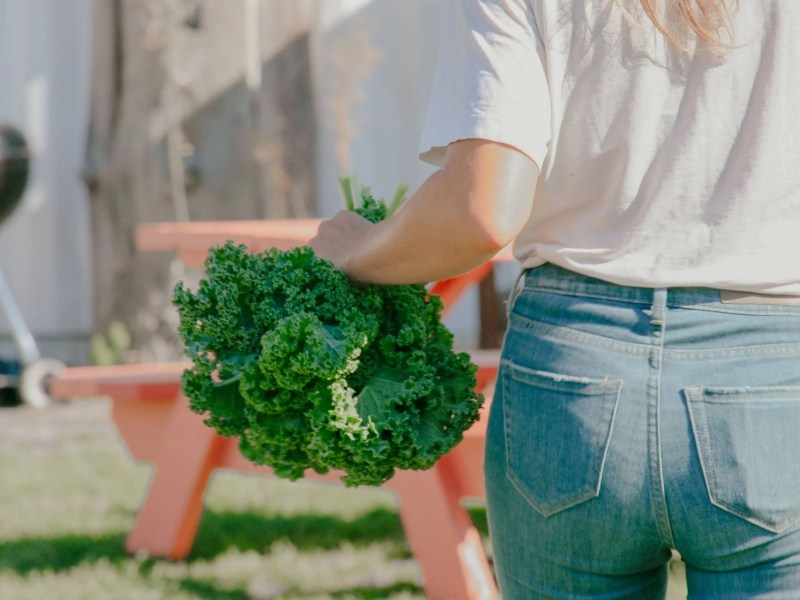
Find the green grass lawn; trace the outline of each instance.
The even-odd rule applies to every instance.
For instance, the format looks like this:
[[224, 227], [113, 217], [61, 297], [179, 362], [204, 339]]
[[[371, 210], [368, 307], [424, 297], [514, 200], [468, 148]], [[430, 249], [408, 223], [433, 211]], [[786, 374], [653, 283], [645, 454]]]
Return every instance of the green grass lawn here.
[[123, 542], [147, 486], [151, 470], [130, 460], [109, 419], [109, 405], [102, 400], [64, 404], [41, 412], [25, 408], [0, 409], [0, 503], [4, 510], [0, 525], [0, 600], [187, 599], [421, 599], [420, 572], [409, 554], [392, 493], [375, 489], [347, 489], [335, 485], [305, 482], [292, 483], [268, 477], [221, 472], [215, 475], [206, 495], [206, 509], [194, 548], [186, 561], [171, 562], [126, 555]]
[[[195, 545], [187, 560], [178, 562], [160, 561], [125, 554], [123, 542], [148, 484], [150, 468], [131, 461], [109, 418], [109, 405], [104, 401], [82, 401], [58, 405], [41, 412], [24, 407], [0, 409], [0, 507], [0, 600], [162, 600], [222, 600], [423, 599], [420, 570], [408, 551], [392, 493], [377, 489], [348, 489], [335, 485], [306, 482], [288, 482], [269, 477], [222, 472], [215, 475], [206, 495], [206, 509]], [[477, 525], [485, 532], [485, 513], [479, 506], [471, 511]]]

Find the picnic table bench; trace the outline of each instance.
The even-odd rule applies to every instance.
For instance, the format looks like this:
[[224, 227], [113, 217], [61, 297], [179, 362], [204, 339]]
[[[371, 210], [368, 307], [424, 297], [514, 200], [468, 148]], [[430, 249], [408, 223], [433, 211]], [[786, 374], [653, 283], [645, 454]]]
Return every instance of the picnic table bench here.
[[[270, 468], [251, 464], [238, 452], [238, 440], [222, 437], [203, 423], [203, 417], [190, 411], [180, 388], [180, 377], [189, 362], [68, 367], [50, 382], [50, 393], [54, 398], [101, 397], [111, 398], [112, 418], [132, 457], [154, 465], [154, 475], [125, 544], [130, 553], [144, 552], [153, 557], [181, 559], [190, 552], [202, 515], [204, 491], [215, 468], [270, 474]], [[411, 551], [421, 568], [425, 592], [431, 600], [494, 600], [499, 596], [479, 535], [461, 501], [465, 498], [485, 497], [482, 464], [490, 392], [480, 419], [464, 434], [464, 440], [428, 471], [398, 471], [384, 486], [397, 494], [400, 517]], [[137, 232], [137, 247], [146, 251], [171, 250], [189, 267], [201, 267], [209, 247], [231, 240], [247, 244], [252, 252], [274, 247], [286, 250], [312, 237], [319, 220], [199, 222], [144, 225]], [[482, 279], [492, 267], [489, 262], [465, 276], [435, 283], [430, 290], [441, 296], [447, 310], [467, 288]], [[471, 351], [472, 359], [478, 366], [477, 390], [489, 390], [497, 375], [499, 351]], [[305, 475], [310, 480], [338, 482], [342, 473], [333, 471], [323, 475], [310, 470]], [[497, 260], [510, 258], [504, 253]]]

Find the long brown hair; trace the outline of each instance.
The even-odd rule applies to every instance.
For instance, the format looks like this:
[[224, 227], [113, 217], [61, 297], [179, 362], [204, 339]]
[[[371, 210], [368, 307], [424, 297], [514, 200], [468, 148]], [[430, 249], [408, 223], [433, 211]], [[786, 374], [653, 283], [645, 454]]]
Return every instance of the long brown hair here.
[[668, 24], [665, 19], [663, 11], [659, 10], [660, 0], [640, 0], [645, 12], [655, 25], [670, 42], [677, 46], [682, 46], [685, 41], [685, 33], [693, 34], [699, 39], [715, 46], [724, 46], [732, 42], [731, 19], [732, 4], [737, 0], [666, 0], [676, 14], [676, 25]]

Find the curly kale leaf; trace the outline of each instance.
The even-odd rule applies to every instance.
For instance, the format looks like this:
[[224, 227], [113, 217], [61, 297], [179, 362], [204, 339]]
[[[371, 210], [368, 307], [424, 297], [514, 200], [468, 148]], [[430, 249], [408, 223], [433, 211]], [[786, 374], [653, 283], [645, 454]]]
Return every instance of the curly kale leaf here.
[[[466, 354], [453, 352], [452, 335], [440, 321], [441, 301], [420, 285], [394, 286], [355, 286], [329, 262], [316, 258], [309, 247], [249, 254], [244, 246], [229, 243], [209, 251], [204, 278], [195, 292], [176, 285], [174, 301], [180, 316], [179, 331], [193, 365], [184, 375], [183, 388], [193, 411], [206, 415], [206, 423], [223, 435], [239, 437], [242, 454], [254, 463], [270, 465], [278, 476], [299, 479], [308, 468], [322, 473], [332, 469], [343, 470], [346, 485], [379, 485], [391, 477], [396, 469], [427, 469], [461, 440], [463, 432], [477, 420], [482, 397], [474, 391], [476, 369]], [[399, 191], [389, 207], [349, 180], [350, 207], [369, 220], [380, 221], [398, 207], [405, 191]], [[355, 191], [361, 198], [357, 207], [351, 196]]]

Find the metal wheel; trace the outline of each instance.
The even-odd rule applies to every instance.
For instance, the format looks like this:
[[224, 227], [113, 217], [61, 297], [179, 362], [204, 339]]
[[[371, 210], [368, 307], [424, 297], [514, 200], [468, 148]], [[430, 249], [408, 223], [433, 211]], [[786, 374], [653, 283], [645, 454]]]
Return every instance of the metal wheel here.
[[51, 400], [48, 389], [50, 379], [59, 373], [65, 366], [63, 362], [52, 358], [41, 358], [23, 367], [20, 377], [19, 388], [19, 393], [24, 403], [37, 408], [45, 408], [50, 404]]

